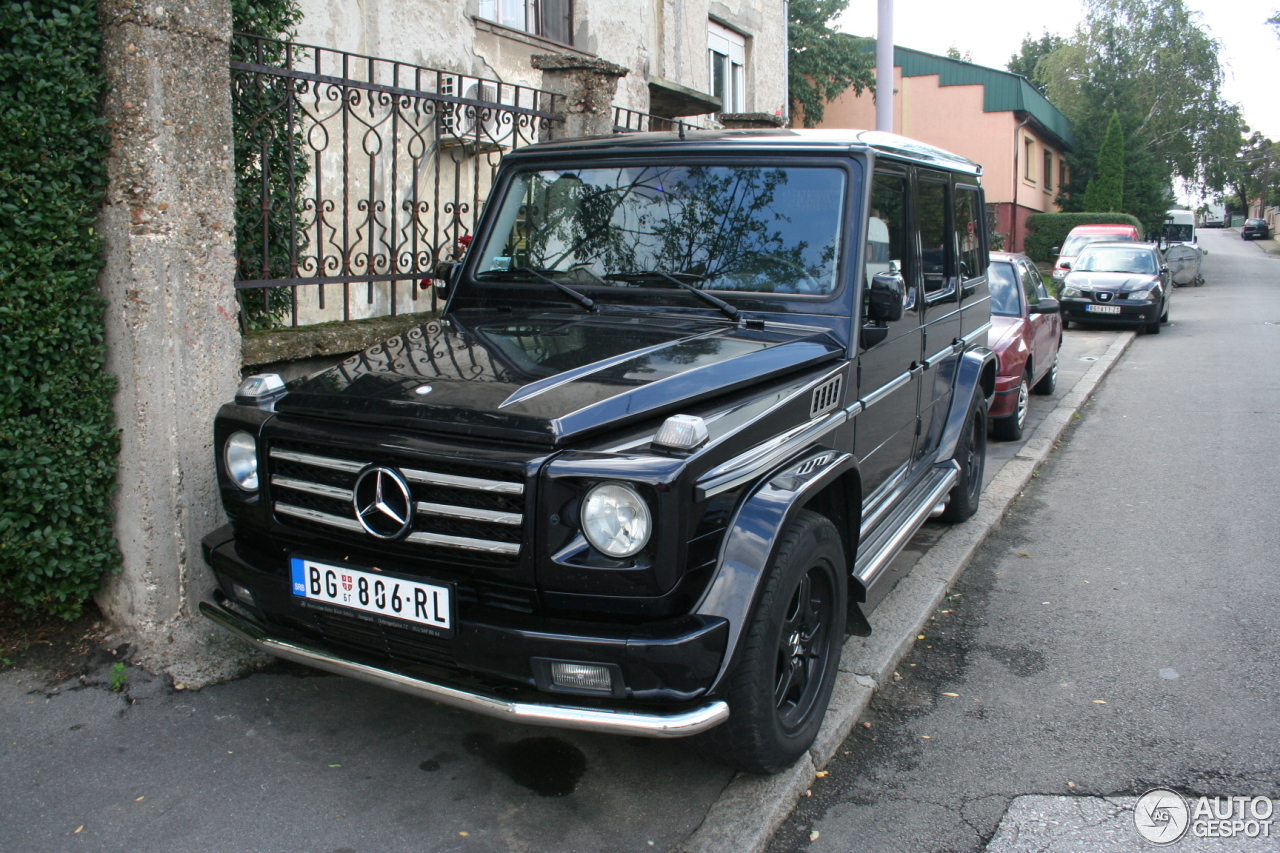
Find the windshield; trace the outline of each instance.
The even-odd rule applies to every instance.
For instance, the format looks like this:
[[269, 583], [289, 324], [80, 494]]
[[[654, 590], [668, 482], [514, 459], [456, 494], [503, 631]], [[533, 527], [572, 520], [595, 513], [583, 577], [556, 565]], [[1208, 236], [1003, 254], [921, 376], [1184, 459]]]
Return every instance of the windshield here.
[[478, 279], [512, 279], [499, 273], [528, 268], [578, 287], [595, 285], [612, 287], [673, 286], [659, 271], [700, 289], [826, 296], [836, 291], [847, 174], [840, 168], [808, 166], [625, 166], [524, 172], [514, 177], [491, 235], [480, 249], [475, 274]]
[[1020, 287], [1015, 269], [1011, 263], [993, 262], [989, 269], [989, 282], [991, 298], [991, 314], [996, 315], [1021, 317], [1021, 310], [1018, 294]]
[[1193, 226], [1189, 224], [1167, 224], [1165, 230], [1165, 236], [1167, 241], [1172, 242], [1192, 242], [1193, 234]]
[[1076, 234], [1068, 237], [1061, 250], [1060, 255], [1070, 257], [1078, 256], [1084, 249], [1088, 245], [1095, 242], [1117, 242], [1130, 240], [1131, 236], [1123, 234]]
[[1136, 273], [1141, 274], [1154, 274], [1156, 270], [1156, 263], [1151, 251], [1140, 249], [1133, 250], [1113, 248], [1086, 250], [1072, 267], [1076, 271]]

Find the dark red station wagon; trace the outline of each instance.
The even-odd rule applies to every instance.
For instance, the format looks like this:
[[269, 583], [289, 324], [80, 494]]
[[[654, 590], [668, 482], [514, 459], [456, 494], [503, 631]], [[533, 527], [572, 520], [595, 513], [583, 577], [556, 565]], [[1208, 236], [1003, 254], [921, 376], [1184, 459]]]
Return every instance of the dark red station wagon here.
[[1026, 423], [1030, 393], [1051, 394], [1055, 388], [1059, 351], [1063, 331], [1058, 301], [1050, 296], [1034, 263], [1024, 255], [992, 252], [989, 270], [992, 316], [989, 345], [997, 354], [998, 368], [995, 397], [989, 409], [989, 421], [993, 437], [1002, 440], [1018, 440]]

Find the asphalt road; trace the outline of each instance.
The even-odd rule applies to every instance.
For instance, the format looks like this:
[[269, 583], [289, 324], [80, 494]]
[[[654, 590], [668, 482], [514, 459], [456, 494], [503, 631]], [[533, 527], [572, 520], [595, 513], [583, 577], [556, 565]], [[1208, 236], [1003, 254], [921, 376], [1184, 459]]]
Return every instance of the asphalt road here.
[[[859, 727], [772, 842], [771, 853], [794, 851], [1073, 851], [1148, 849], [1132, 825], [1132, 798], [1160, 785], [1194, 796], [1280, 796], [1280, 571], [1280, 451], [1280, 262], [1229, 231], [1201, 232], [1206, 286], [1178, 290], [1163, 334], [1138, 338], [1118, 363], [1044, 468], [973, 562], [899, 669], [900, 678], [877, 693]], [[1280, 850], [1279, 819], [1272, 839], [1183, 840], [1170, 850]]]

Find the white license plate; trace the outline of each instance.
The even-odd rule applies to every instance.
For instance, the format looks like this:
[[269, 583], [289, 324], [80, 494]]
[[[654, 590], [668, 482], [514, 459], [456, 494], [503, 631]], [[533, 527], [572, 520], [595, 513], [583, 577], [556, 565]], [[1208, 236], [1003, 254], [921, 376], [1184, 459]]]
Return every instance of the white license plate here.
[[295, 557], [291, 559], [292, 594], [308, 605], [333, 605], [343, 610], [356, 611], [372, 621], [417, 626], [424, 632], [438, 636], [450, 636], [453, 631], [450, 590], [447, 586], [408, 580], [342, 566], [334, 566]]
[[1105, 305], [1089, 304], [1084, 307], [1087, 312], [1107, 314], [1121, 314], [1121, 307], [1114, 305]]

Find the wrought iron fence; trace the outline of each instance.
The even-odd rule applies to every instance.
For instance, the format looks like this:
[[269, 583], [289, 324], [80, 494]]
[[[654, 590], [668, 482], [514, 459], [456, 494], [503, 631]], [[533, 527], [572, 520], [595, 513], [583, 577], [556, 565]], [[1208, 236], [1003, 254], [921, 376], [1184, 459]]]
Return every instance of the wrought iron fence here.
[[453, 259], [465, 249], [501, 156], [507, 151], [548, 137], [562, 107], [558, 95], [538, 89], [345, 52], [236, 34], [231, 65], [236, 134], [238, 272], [236, 286], [244, 325], [292, 325], [404, 313], [406, 300], [418, 311], [419, 283], [439, 261]]
[[653, 131], [682, 131], [702, 129], [699, 125], [673, 118], [652, 115], [621, 107], [614, 106], [614, 132], [619, 133]]

